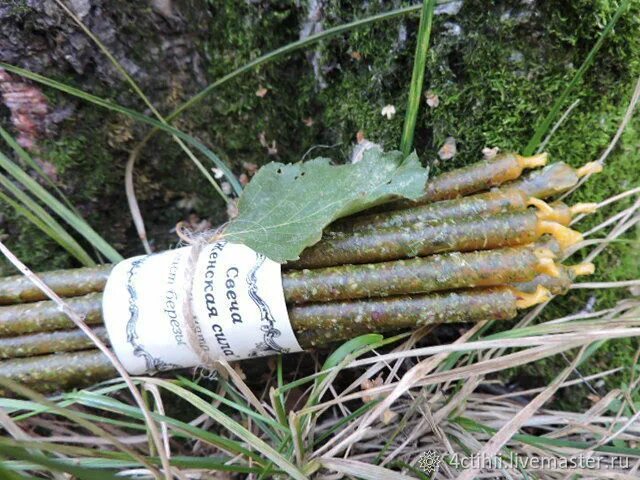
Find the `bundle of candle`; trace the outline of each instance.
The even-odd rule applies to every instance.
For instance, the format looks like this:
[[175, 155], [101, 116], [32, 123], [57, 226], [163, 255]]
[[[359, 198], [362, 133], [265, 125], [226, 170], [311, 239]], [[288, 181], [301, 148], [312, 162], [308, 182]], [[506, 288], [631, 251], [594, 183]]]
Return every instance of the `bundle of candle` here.
[[[513, 319], [519, 311], [567, 291], [576, 276], [593, 273], [592, 264], [565, 266], [558, 263], [564, 250], [583, 239], [579, 233], [567, 227], [575, 215], [594, 211], [592, 203], [569, 206], [559, 201], [547, 204], [544, 200], [573, 188], [584, 175], [599, 171], [600, 165], [590, 163], [576, 170], [559, 161], [519, 178], [524, 169], [542, 167], [546, 162], [546, 154], [531, 157], [505, 154], [432, 178], [426, 186], [424, 196], [415, 202], [401, 201], [378, 207], [375, 212], [342, 219], [329, 226], [320, 242], [304, 251], [299, 260], [283, 265], [282, 284], [291, 326], [301, 348], [313, 348], [369, 332], [386, 332], [439, 323]], [[91, 384], [117, 375], [110, 362], [58, 307], [25, 277], [17, 276], [0, 280], [0, 374], [44, 392]], [[112, 266], [40, 273], [42, 280], [67, 302], [106, 343], [109, 339], [102, 318], [102, 294]]]

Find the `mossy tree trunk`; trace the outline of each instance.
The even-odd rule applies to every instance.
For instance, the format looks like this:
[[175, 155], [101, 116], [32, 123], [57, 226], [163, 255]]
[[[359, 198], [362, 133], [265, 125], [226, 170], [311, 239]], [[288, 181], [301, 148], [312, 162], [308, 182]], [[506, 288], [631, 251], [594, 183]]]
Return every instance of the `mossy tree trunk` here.
[[[520, 152], [589, 52], [616, 9], [618, 2], [577, 0], [475, 2], [460, 0], [437, 5], [424, 89], [432, 101], [421, 110], [414, 144], [419, 154], [435, 173], [476, 161], [485, 146]], [[416, 14], [362, 28], [263, 67], [223, 86], [177, 121], [178, 126], [206, 142], [240, 174], [245, 163], [263, 164], [271, 160], [297, 161], [307, 153], [346, 160], [356, 139], [363, 136], [390, 149], [399, 145], [418, 22]], [[203, 86], [264, 53], [317, 31], [409, 3], [401, 1], [390, 2], [295, 0], [153, 0], [148, 3], [99, 0], [65, 0], [118, 59], [162, 112], [170, 111]], [[123, 193], [123, 173], [128, 154], [147, 128], [47, 89], [48, 114], [38, 134], [37, 157], [95, 228], [126, 256], [141, 253]], [[51, 0], [14, 0], [0, 5], [0, 58], [143, 111], [143, 107], [97, 48]], [[640, 71], [640, 3], [633, 0], [570, 101], [581, 100], [547, 146], [552, 160], [562, 160], [576, 168], [599, 156], [615, 133]], [[221, 222], [227, 219], [224, 204], [168, 137], [160, 135], [144, 151], [136, 167], [136, 190], [154, 248], [164, 249], [176, 241], [171, 229], [178, 220]], [[572, 201], [597, 202], [640, 183], [639, 119], [630, 124], [604, 172], [572, 196]], [[42, 270], [73, 266], [73, 262], [39, 231], [22, 220], [5, 205], [0, 205], [0, 235], [30, 266]], [[639, 278], [635, 243], [621, 240], [597, 259], [597, 280]], [[596, 307], [609, 307], [626, 292], [612, 289], [595, 292]], [[555, 307], [569, 313], [591, 293], [580, 291]], [[436, 154], [449, 136], [456, 139], [457, 154], [446, 161]], [[0, 121], [18, 137], [9, 109], [2, 108]], [[609, 212], [597, 213], [580, 225], [586, 231]], [[394, 105], [399, 113], [390, 119], [380, 114], [385, 105]], [[0, 275], [15, 273], [0, 259]], [[626, 240], [637, 240], [630, 231]]]

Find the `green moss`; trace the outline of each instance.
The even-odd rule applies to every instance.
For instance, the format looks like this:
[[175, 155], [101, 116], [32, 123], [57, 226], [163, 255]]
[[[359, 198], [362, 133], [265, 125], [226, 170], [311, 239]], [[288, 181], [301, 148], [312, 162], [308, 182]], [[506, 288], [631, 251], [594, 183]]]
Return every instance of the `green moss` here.
[[10, 15], [16, 16], [16, 17], [20, 18], [31, 10], [31, 7], [28, 5], [27, 0], [10, 0], [4, 4], [8, 6]]
[[[640, 147], [638, 143], [640, 123], [640, 119], [631, 122], [621, 140], [620, 146], [608, 159], [606, 168], [602, 173], [595, 176], [571, 197], [571, 201], [594, 201], [598, 202], [623, 191], [640, 185]], [[628, 280], [640, 278], [640, 263], [636, 257], [640, 247], [640, 230], [637, 226], [608, 246], [595, 260], [596, 273], [587, 280], [577, 281], [599, 281], [604, 282]], [[633, 359], [640, 345], [636, 338], [615, 340], [602, 343], [592, 357], [578, 369], [583, 376], [595, 374], [612, 368], [623, 367], [623, 371], [615, 375], [607, 377], [597, 390], [603, 392], [629, 381], [634, 364]], [[574, 290], [565, 297], [556, 299], [546, 310], [540, 320], [546, 320], [575, 313], [590, 305], [592, 309], [609, 309], [630, 295], [627, 288], [612, 288], [592, 290]], [[513, 374], [520, 375], [524, 372], [537, 376], [543, 382], [549, 380], [559, 373], [567, 364], [560, 358], [554, 357], [523, 368]], [[581, 231], [587, 231], [604, 221], [615, 213], [631, 206], [638, 197], [629, 197], [588, 217], [578, 225]], [[578, 264], [590, 249], [577, 253], [569, 262]], [[588, 237], [593, 239], [604, 238], [610, 229], [605, 229]], [[567, 405], [586, 398], [574, 395], [564, 400]], [[594, 392], [583, 386], [584, 394]], [[576, 353], [572, 352], [569, 358]]]
[[[304, 85], [313, 82], [303, 55], [299, 54], [286, 61], [269, 64], [223, 86], [188, 115], [193, 121], [205, 124], [217, 151], [222, 152], [237, 168], [243, 162], [254, 162], [260, 165], [272, 160], [296, 161], [308, 146], [312, 144], [318, 132], [317, 126], [307, 127], [302, 120], [314, 116], [313, 96], [307, 94]], [[296, 40], [298, 36], [298, 28], [303, 12], [293, 1], [277, 1], [266, 4], [249, 2], [240, 4], [232, 0], [211, 2], [212, 20], [210, 24], [212, 39], [208, 47], [211, 60], [209, 68], [210, 78], [217, 79], [264, 53]], [[277, 148], [277, 155], [268, 155], [267, 148], [260, 143], [261, 133], [270, 146], [273, 141]], [[261, 87], [267, 90], [263, 97], [256, 94]]]
[[[96, 132], [90, 132], [84, 133], [79, 127], [76, 134], [72, 137], [64, 137], [58, 141], [45, 143], [46, 153], [45, 158], [55, 166], [58, 175], [62, 178], [67, 179], [68, 187], [74, 190], [74, 196], [78, 202], [91, 201], [101, 196], [107, 196], [114, 193], [113, 188], [121, 178], [121, 172], [113, 168], [112, 159], [108, 145], [95, 142], [97, 138]], [[81, 185], [77, 184], [80, 179]]]
[[[435, 159], [435, 152], [447, 136], [454, 136], [458, 141], [459, 155], [451, 162], [433, 161], [436, 171], [467, 163], [478, 157], [479, 150], [486, 146], [498, 146], [504, 149], [521, 150], [528, 141], [537, 125], [578, 68], [617, 6], [607, 3], [571, 2], [570, 10], [556, 8], [555, 2], [545, 2], [538, 16], [529, 18], [515, 6], [505, 7], [502, 12], [467, 9], [460, 26], [465, 35], [435, 43], [429, 65], [429, 86], [440, 98], [440, 107], [425, 110], [423, 124], [432, 143], [424, 145], [428, 159]], [[547, 148], [554, 160], [562, 160], [576, 166], [598, 158], [614, 134], [627, 106], [635, 80], [640, 72], [640, 41], [632, 33], [638, 26], [638, 4], [634, 3], [632, 12], [626, 14], [616, 28], [613, 36], [606, 41], [594, 64], [565, 107], [577, 98], [581, 101], [569, 118], [553, 136]], [[629, 127], [609, 161], [609, 166], [604, 173], [594, 177], [570, 198], [570, 202], [599, 201], [640, 184], [640, 155], [638, 151], [638, 121]], [[640, 278], [640, 266], [636, 259], [638, 232], [632, 231], [596, 258], [597, 273], [593, 280], [617, 280]], [[629, 295], [625, 289], [602, 289], [595, 291], [576, 291], [553, 302], [541, 320], [581, 311], [593, 295], [596, 308], [607, 308]], [[629, 365], [637, 347], [635, 339], [605, 343], [580, 370], [584, 375], [616, 366]], [[538, 377], [543, 383], [553, 378], [567, 364], [561, 358], [555, 357], [515, 371], [514, 376], [530, 375]], [[582, 221], [579, 229], [586, 231], [631, 203], [631, 198]], [[607, 379], [608, 386], [617, 385], [627, 373]], [[450, 60], [443, 66], [443, 57]]]
[[[514, 0], [506, 2], [465, 2], [457, 16], [436, 16], [424, 89], [437, 93], [441, 104], [436, 108], [422, 107], [414, 147], [435, 173], [477, 160], [483, 147], [522, 150], [592, 47], [619, 4], [612, 1], [541, 1], [534, 5]], [[358, 29], [246, 74], [225, 85], [180, 118], [177, 125], [201, 138], [240, 174], [243, 162], [297, 161], [312, 149], [311, 155], [328, 155], [339, 161], [346, 159], [358, 131], [389, 149], [399, 145], [419, 16], [412, 15]], [[123, 170], [132, 141], [113, 142], [114, 126], [123, 127], [124, 119], [84, 104], [63, 126], [59, 140], [49, 143], [44, 157], [56, 165], [70, 196], [95, 227], [127, 255], [140, 252], [123, 193]], [[640, 3], [634, 1], [604, 44], [593, 65], [563, 108], [578, 98], [579, 104], [547, 144], [552, 158], [578, 166], [599, 157], [611, 139], [623, 115], [636, 78], [640, 75]], [[166, 248], [176, 239], [170, 228], [192, 211], [217, 223], [225, 220], [225, 205], [169, 137], [159, 134], [144, 151], [136, 167], [136, 190], [149, 231], [158, 248]], [[217, 79], [262, 54], [298, 39], [307, 15], [307, 3], [290, 0], [267, 2], [216, 1], [209, 1], [208, 40], [204, 45], [209, 80]], [[571, 197], [571, 201], [598, 201], [640, 184], [640, 122], [633, 122], [608, 160], [608, 167]], [[42, 268], [68, 265], [69, 260], [37, 232], [7, 212], [11, 245], [30, 263]], [[631, 231], [597, 258], [596, 280], [620, 280], [640, 277], [636, 258], [638, 231]], [[544, 319], [579, 311], [593, 294], [596, 308], [607, 308], [628, 294], [624, 289], [603, 289], [596, 291], [576, 291], [553, 302]], [[322, 21], [326, 28], [392, 8], [382, 2], [326, 1]], [[580, 371], [586, 373], [630, 362], [636, 347], [633, 340], [605, 344]], [[124, 86], [101, 86], [92, 92], [133, 105], [140, 104]], [[554, 359], [518, 371], [551, 379], [565, 364]], [[615, 211], [631, 204], [630, 198], [581, 222], [580, 228], [587, 231]], [[436, 153], [449, 135], [457, 139], [458, 153], [451, 161], [440, 161]], [[175, 91], [167, 91], [164, 111], [174, 107], [186, 96], [177, 83]], [[389, 103], [399, 112], [390, 121], [379, 113]], [[260, 141], [261, 133], [269, 144], [275, 140], [278, 154], [270, 155]], [[143, 128], [131, 126], [134, 137], [140, 138]], [[137, 60], [144, 61], [144, 52], [131, 52]], [[255, 94], [261, 86], [268, 90], [262, 98]], [[54, 102], [61, 97], [51, 93]]]
[[[3, 223], [0, 227], [0, 240], [7, 244], [16, 255], [30, 267], [38, 271], [43, 270], [70, 268], [74, 266], [73, 262], [61, 247], [54, 241], [45, 235], [36, 227], [26, 221], [19, 215], [3, 206]], [[16, 275], [18, 271], [3, 257], [0, 261], [0, 276]]]

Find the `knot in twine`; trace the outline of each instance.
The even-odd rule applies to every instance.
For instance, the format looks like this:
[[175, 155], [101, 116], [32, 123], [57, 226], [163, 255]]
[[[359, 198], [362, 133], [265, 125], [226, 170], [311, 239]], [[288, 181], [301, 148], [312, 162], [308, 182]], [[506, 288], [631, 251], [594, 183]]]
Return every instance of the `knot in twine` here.
[[192, 290], [198, 258], [205, 247], [221, 239], [225, 224], [213, 230], [208, 230], [204, 232], [194, 232], [183, 222], [179, 222], [176, 226], [176, 233], [181, 240], [181, 245], [187, 245], [191, 247], [184, 273], [185, 293], [182, 305], [182, 311], [186, 327], [186, 337], [192, 350], [197, 356], [200, 363], [196, 368], [211, 372], [208, 377], [215, 377], [214, 372], [220, 373], [224, 370], [219, 367], [220, 359], [211, 352], [206, 343], [200, 340], [202, 329], [193, 311]]

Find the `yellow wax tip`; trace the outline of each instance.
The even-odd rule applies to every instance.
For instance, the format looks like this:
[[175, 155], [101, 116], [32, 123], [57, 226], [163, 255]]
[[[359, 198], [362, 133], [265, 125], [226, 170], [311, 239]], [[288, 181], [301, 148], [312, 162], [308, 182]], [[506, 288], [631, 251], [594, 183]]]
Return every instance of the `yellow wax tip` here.
[[536, 269], [537, 273], [544, 274], [552, 277], [556, 277], [556, 278], [560, 276], [560, 271], [558, 267], [555, 263], [552, 258], [541, 258], [538, 265]]
[[542, 200], [531, 196], [528, 200], [528, 206], [533, 206], [538, 209], [537, 216], [540, 220], [551, 221], [559, 223], [563, 225], [568, 225], [571, 220], [569, 213], [565, 204], [557, 201], [557, 209], [551, 206]]
[[598, 162], [589, 162], [582, 167], [577, 169], [576, 173], [579, 178], [581, 178], [587, 175], [595, 174], [596, 173], [600, 173], [603, 169], [603, 165]]
[[556, 222], [541, 220], [539, 223], [539, 234], [551, 234], [558, 242], [561, 248], [564, 250], [573, 245], [582, 241], [583, 237], [581, 233], [564, 226]]
[[530, 197], [527, 201], [527, 206], [533, 206], [539, 209], [540, 212], [544, 213], [549, 214], [553, 212], [553, 208], [548, 204], [544, 201], [540, 199], [534, 197]]
[[579, 276], [590, 275], [595, 272], [595, 264], [588, 262], [579, 264], [568, 267], [574, 276]]
[[519, 309], [524, 309], [547, 301], [551, 299], [552, 295], [548, 289], [541, 285], [538, 285], [534, 293], [527, 293], [511, 287], [511, 290], [516, 297], [516, 307]]
[[536, 257], [542, 260], [543, 259], [549, 259], [554, 260], [552, 259], [556, 258], [556, 254], [549, 248], [545, 247], [535, 247], [534, 249], [534, 253]]
[[575, 216], [579, 214], [589, 214], [597, 212], [598, 204], [596, 203], [578, 203], [570, 207], [570, 212], [571, 216]]
[[521, 167], [524, 169], [529, 169], [541, 167], [547, 164], [548, 158], [548, 153], [544, 152], [544, 153], [537, 154], [532, 156], [523, 156], [517, 155], [517, 158]]

